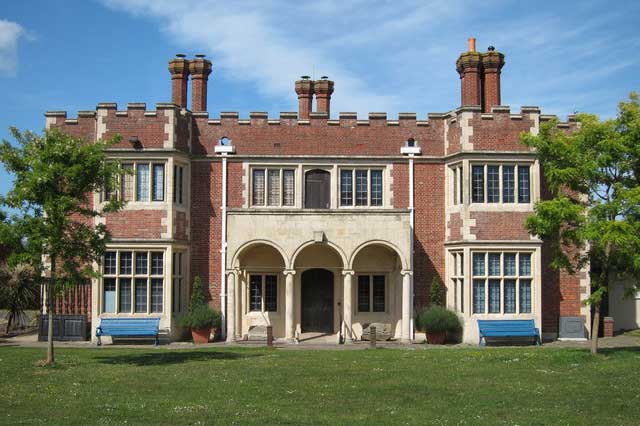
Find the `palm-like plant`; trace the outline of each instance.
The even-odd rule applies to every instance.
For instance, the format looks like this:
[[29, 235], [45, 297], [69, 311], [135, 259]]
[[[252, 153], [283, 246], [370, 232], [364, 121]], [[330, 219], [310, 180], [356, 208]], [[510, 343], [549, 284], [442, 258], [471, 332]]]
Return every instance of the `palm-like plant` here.
[[35, 288], [36, 282], [35, 272], [32, 266], [27, 264], [19, 264], [13, 267], [7, 266], [0, 268], [0, 290], [4, 304], [8, 312], [7, 317], [6, 333], [9, 333], [11, 326], [26, 316], [24, 311], [33, 305], [36, 294]]

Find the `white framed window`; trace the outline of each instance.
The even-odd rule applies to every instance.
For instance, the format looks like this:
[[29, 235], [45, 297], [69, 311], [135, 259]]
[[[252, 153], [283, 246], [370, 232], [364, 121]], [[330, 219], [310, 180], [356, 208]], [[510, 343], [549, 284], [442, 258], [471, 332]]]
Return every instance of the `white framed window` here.
[[383, 195], [384, 191], [384, 186], [383, 169], [377, 168], [340, 168], [339, 176], [340, 202], [340, 207], [373, 206], [378, 207], [383, 205], [384, 199]]
[[108, 250], [105, 254], [103, 262], [103, 304], [102, 313], [136, 313], [145, 314], [162, 313], [164, 309], [164, 251], [158, 251]]
[[358, 312], [386, 312], [386, 278], [384, 274], [357, 274], [357, 282]]
[[137, 201], [138, 202], [160, 201], [161, 202], [165, 200], [165, 162], [149, 162], [127, 161], [122, 162], [120, 166], [125, 172], [120, 178], [117, 188], [114, 192], [110, 193], [103, 192], [101, 197], [103, 202], [114, 196], [119, 197], [122, 201], [129, 202]]
[[251, 273], [249, 276], [249, 312], [278, 312], [278, 276], [275, 274], [265, 274]]
[[172, 267], [172, 275], [173, 291], [172, 304], [173, 302], [172, 311], [175, 313], [183, 312], [186, 306], [182, 298], [185, 280], [185, 256], [184, 252], [173, 252]]
[[174, 165], [173, 170], [173, 202], [179, 205], [183, 205], [185, 201], [184, 197], [185, 185], [185, 167], [181, 165]]
[[526, 204], [531, 202], [531, 164], [484, 164], [472, 163], [470, 185], [472, 203], [517, 203]]
[[464, 295], [465, 295], [464, 276], [464, 253], [461, 251], [450, 252], [451, 256], [451, 287], [453, 291], [453, 295], [454, 310], [462, 313], [465, 312]]
[[261, 207], [293, 207], [295, 204], [295, 169], [291, 168], [255, 167], [251, 169], [251, 205]]
[[532, 291], [533, 287], [532, 262], [533, 253], [520, 251], [516, 252], [472, 252], [472, 313], [477, 314], [532, 314]]
[[464, 204], [463, 187], [464, 189], [463, 182], [464, 182], [463, 175], [463, 168], [462, 164], [458, 164], [453, 166], [449, 169], [451, 174], [452, 184], [452, 188], [451, 192], [452, 196], [452, 205]]

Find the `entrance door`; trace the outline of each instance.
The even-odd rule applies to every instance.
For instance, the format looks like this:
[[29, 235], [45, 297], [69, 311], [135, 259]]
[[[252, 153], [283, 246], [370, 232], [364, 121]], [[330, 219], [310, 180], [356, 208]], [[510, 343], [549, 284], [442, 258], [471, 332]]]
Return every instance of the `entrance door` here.
[[302, 296], [301, 319], [301, 328], [302, 332], [321, 332], [330, 334], [333, 333], [333, 299], [334, 277], [332, 272], [324, 269], [311, 269], [304, 272], [301, 277]]
[[330, 173], [324, 170], [317, 169], [307, 172], [305, 178], [305, 208], [322, 209], [328, 209], [330, 206]]

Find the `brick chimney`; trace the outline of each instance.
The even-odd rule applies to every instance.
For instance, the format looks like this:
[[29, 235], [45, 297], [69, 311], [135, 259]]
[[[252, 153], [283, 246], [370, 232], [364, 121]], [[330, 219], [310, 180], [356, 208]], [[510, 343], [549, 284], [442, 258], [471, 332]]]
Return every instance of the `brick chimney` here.
[[169, 61], [168, 65], [168, 69], [171, 75], [172, 97], [172, 103], [184, 108], [187, 104], [187, 88], [189, 72], [189, 61], [185, 59], [185, 54], [176, 54], [176, 57]]
[[481, 83], [482, 61], [482, 55], [476, 51], [476, 42], [475, 38], [468, 38], [468, 51], [461, 54], [456, 63], [456, 69], [460, 75], [461, 83], [461, 106], [481, 106]]
[[207, 89], [208, 77], [212, 70], [212, 62], [205, 58], [205, 55], [197, 54], [195, 59], [189, 61], [189, 68], [192, 78], [192, 97], [191, 110], [194, 112], [202, 112], [207, 110]]
[[302, 76], [301, 79], [295, 82], [295, 90], [298, 96], [299, 104], [299, 109], [298, 118], [305, 120], [309, 119], [310, 113], [312, 109], [312, 101], [314, 89], [314, 83], [309, 76]]
[[501, 99], [500, 78], [501, 70], [505, 63], [503, 54], [499, 52], [496, 52], [494, 46], [489, 46], [488, 51], [482, 54], [482, 92], [483, 112], [491, 112], [491, 107], [501, 105]]
[[327, 76], [322, 76], [320, 80], [316, 80], [314, 83], [314, 91], [316, 98], [317, 112], [326, 112], [328, 117], [330, 114], [330, 104], [331, 96], [334, 90], [334, 83], [331, 79], [330, 81]]

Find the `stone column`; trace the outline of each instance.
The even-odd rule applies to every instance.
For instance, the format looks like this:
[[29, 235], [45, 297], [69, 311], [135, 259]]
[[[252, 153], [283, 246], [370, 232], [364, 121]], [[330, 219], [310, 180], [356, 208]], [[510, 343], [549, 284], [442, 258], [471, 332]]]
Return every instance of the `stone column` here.
[[234, 342], [236, 339], [236, 323], [235, 319], [236, 311], [236, 297], [235, 293], [236, 271], [227, 271], [227, 302], [226, 304], [227, 308], [226, 325], [227, 329], [226, 340], [228, 342]]
[[411, 341], [411, 315], [412, 311], [411, 300], [411, 278], [412, 272], [404, 269], [401, 273], [403, 278], [402, 281], [402, 324], [401, 341], [407, 343]]
[[294, 340], [294, 278], [296, 271], [294, 270], [284, 270], [285, 278], [285, 336], [286, 340], [290, 342]]
[[353, 342], [352, 321], [352, 278], [354, 274], [354, 270], [345, 270], [341, 273], [343, 274], [343, 310], [344, 332], [345, 343], [349, 343]]

